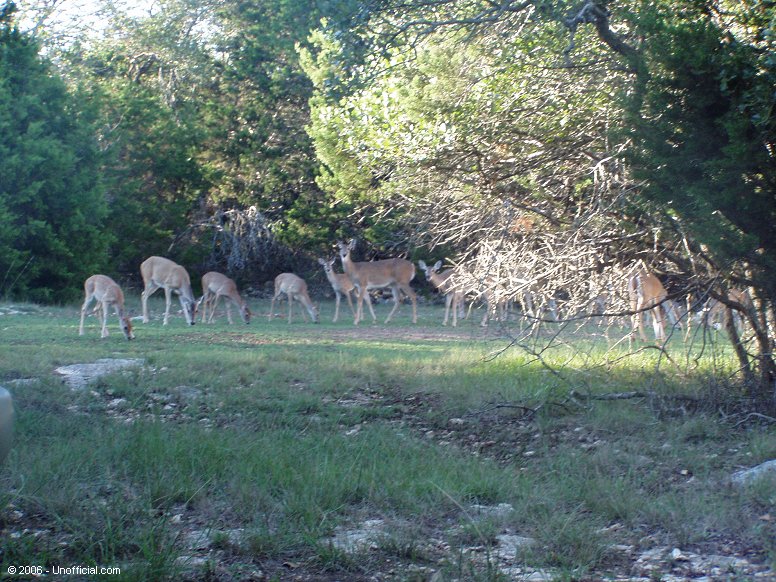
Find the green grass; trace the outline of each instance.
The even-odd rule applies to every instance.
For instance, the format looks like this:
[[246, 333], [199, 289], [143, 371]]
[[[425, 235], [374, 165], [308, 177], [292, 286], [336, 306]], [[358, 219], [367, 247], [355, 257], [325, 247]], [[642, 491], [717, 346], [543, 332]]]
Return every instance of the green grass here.
[[[418, 326], [409, 325], [409, 307], [404, 305], [393, 323], [354, 327], [347, 315], [330, 324], [333, 305], [323, 304], [322, 324], [266, 320], [268, 302], [251, 302], [257, 316], [252, 324], [186, 326], [177, 314], [166, 327], [161, 325], [162, 300], [151, 301], [152, 323], [136, 325], [137, 341], [126, 342], [112, 317], [109, 338], [100, 340], [96, 318], [88, 318], [86, 335], [78, 337], [78, 307], [21, 306], [22, 313], [0, 315], [0, 382], [13, 391], [17, 413], [15, 445], [0, 474], [0, 578], [12, 564], [121, 566], [121, 580], [177, 579], [191, 568], [180, 560], [205, 553], [209, 561], [186, 574], [201, 579], [242, 579], [255, 569], [282, 580], [288, 563], [303, 577], [343, 571], [354, 578], [389, 569], [400, 579], [414, 580], [411, 566], [441, 569], [446, 576], [488, 580], [504, 579], [497, 567], [495, 538], [505, 530], [537, 540], [515, 559], [526, 568], [553, 568], [562, 579], [606, 573], [623, 566], [614, 544], [681, 547], [685, 550], [750, 553], [773, 565], [776, 561], [774, 489], [762, 484], [740, 492], [724, 484], [732, 471], [776, 457], [776, 429], [750, 423], [734, 429], [708, 405], [680, 413], [671, 398], [679, 393], [702, 397], [713, 371], [730, 367], [730, 351], [720, 344], [688, 365], [664, 365], [655, 349], [629, 355], [592, 333], [570, 336], [538, 358], [515, 348], [493, 357], [507, 343], [494, 329], [483, 331], [471, 319], [457, 329], [440, 327], [441, 307], [421, 305]], [[141, 358], [144, 366], [106, 376], [81, 391], [70, 390], [52, 370], [61, 365], [92, 362], [100, 358]], [[370, 519], [382, 519], [386, 526], [373, 548], [354, 556], [332, 544], [334, 534]], [[572, 389], [584, 394], [654, 389], [666, 399], [587, 402], [567, 398]], [[470, 506], [510, 503], [515, 511], [495, 518], [476, 516]], [[186, 541], [193, 531], [213, 532], [210, 548], [198, 551]], [[469, 552], [472, 545], [486, 548], [479, 559]], [[130, 298], [130, 310], [139, 313], [136, 298]]]

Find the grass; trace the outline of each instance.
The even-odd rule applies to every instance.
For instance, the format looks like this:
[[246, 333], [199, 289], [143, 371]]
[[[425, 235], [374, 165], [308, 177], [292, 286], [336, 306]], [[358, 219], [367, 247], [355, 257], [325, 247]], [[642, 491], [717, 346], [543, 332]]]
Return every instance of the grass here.
[[[86, 335], [78, 336], [78, 307], [17, 306], [14, 314], [0, 305], [0, 383], [12, 389], [17, 410], [16, 443], [0, 474], [0, 579], [12, 564], [121, 566], [121, 580], [250, 579], [259, 572], [271, 579], [365, 579], [380, 571], [401, 580], [420, 580], [436, 569], [444, 579], [507, 580], [499, 564], [498, 534], [506, 532], [535, 539], [511, 561], [524, 569], [550, 569], [562, 580], [629, 570], [628, 560], [617, 547], [678, 547], [685, 551], [742, 555], [776, 566], [776, 489], [760, 483], [742, 492], [725, 485], [730, 472], [776, 457], [776, 429], [748, 423], [734, 429], [708, 405], [680, 413], [671, 398], [678, 394], [703, 395], [710, 373], [729, 365], [730, 351], [718, 344], [687, 366], [656, 366], [660, 355], [653, 349], [630, 355], [592, 332], [573, 336], [537, 357], [513, 348], [493, 357], [506, 343], [497, 330], [484, 331], [470, 321], [455, 330], [441, 327], [441, 307], [421, 305], [418, 326], [409, 325], [406, 305], [392, 324], [354, 328], [347, 317], [330, 324], [333, 305], [324, 304], [321, 325], [257, 317], [252, 324], [186, 326], [178, 315], [165, 328], [158, 319], [136, 328], [137, 341], [126, 342], [112, 317], [109, 338], [100, 340], [96, 318], [88, 318]], [[70, 390], [52, 370], [61, 365], [91, 362], [101, 358], [141, 358], [143, 366], [101, 378], [84, 390]], [[371, 547], [352, 553], [334, 544], [337, 534], [376, 518], [385, 526]], [[646, 386], [666, 399], [579, 403], [568, 394], [644, 390]], [[478, 516], [471, 507], [510, 504], [514, 510], [499, 516]], [[162, 314], [162, 300], [150, 301], [153, 316]], [[265, 302], [253, 301], [253, 313], [267, 313]], [[196, 534], [211, 541], [193, 545]]]

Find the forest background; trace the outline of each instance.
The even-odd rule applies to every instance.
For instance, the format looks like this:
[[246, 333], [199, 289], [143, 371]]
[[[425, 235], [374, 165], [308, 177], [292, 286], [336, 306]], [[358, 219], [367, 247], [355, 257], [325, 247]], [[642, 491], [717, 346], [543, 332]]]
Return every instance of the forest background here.
[[[68, 0], [32, 0], [1, 5], [0, 20], [0, 293], [8, 297], [59, 303], [75, 300], [87, 275], [104, 271], [125, 282], [137, 281], [138, 264], [150, 254], [166, 255], [186, 265], [195, 274], [218, 268], [242, 282], [265, 282], [281, 271], [313, 271], [316, 256], [331, 256], [334, 240], [357, 237], [365, 257], [444, 258], [517, 294], [530, 287], [535, 294], [564, 300], [566, 314], [578, 314], [595, 297], [609, 293], [612, 314], [628, 308], [617, 299], [632, 266], [640, 259], [662, 278], [674, 299], [690, 294], [698, 306], [711, 296], [742, 312], [753, 332], [745, 344], [729, 326], [743, 381], [769, 408], [775, 402], [776, 246], [776, 63], [774, 2], [754, 0], [498, 1], [256, 1], [160, 0], [140, 13], [121, 2], [95, 0], [93, 18], [54, 26]], [[729, 288], [748, 288], [755, 301], [750, 308], [728, 299]]]

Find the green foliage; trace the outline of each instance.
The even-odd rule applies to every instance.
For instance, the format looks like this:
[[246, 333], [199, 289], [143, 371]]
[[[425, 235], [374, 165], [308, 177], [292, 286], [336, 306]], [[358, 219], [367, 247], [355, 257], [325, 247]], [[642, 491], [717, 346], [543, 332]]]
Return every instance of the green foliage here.
[[[606, 146], [602, 140], [604, 126], [616, 124], [606, 86], [622, 83], [617, 71], [593, 71], [574, 77], [556, 66], [560, 48], [556, 26], [525, 21], [529, 34], [508, 37], [495, 33], [429, 35], [411, 47], [394, 48], [379, 62], [381, 74], [367, 80], [351, 79], [345, 91], [347, 50], [336, 33], [321, 30], [311, 37], [315, 49], [303, 53], [302, 64], [315, 84], [310, 129], [322, 167], [318, 183], [341, 203], [353, 208], [354, 222], [374, 241], [390, 241], [397, 233], [414, 232], [417, 242], [454, 240], [458, 251], [481, 243], [485, 230], [504, 214], [504, 204], [540, 209], [547, 214], [569, 213], [560, 219], [572, 222], [574, 211], [591, 189], [588, 173], [589, 160], [580, 152]], [[569, 200], [561, 183], [578, 184], [576, 200]], [[462, 223], [470, 211], [473, 222]]]
[[629, 155], [635, 176], [644, 180], [643, 196], [667, 209], [702, 248], [707, 259], [730, 285], [751, 288], [760, 301], [756, 336], [759, 355], [752, 363], [758, 378], [751, 372], [743, 349], [739, 354], [744, 375], [753, 383], [759, 396], [773, 403], [776, 366], [772, 354], [773, 337], [772, 314], [776, 299], [776, 239], [773, 235], [776, 222], [776, 121], [773, 89], [776, 84], [776, 51], [772, 32], [776, 9], [772, 3], [748, 2], [732, 5], [724, 17], [716, 17], [701, 3], [693, 4], [664, 2], [652, 8], [644, 7], [637, 24], [648, 39], [634, 89], [627, 103], [631, 140]]
[[0, 23], [0, 157], [3, 161], [0, 171], [0, 252], [0, 293], [47, 301], [66, 301], [79, 293], [83, 279], [104, 266], [109, 239], [105, 229], [107, 209], [99, 170], [102, 157], [94, 137], [94, 112], [80, 94], [70, 94], [49, 63], [39, 55], [39, 45], [7, 19]]
[[632, 161], [636, 175], [649, 181], [644, 195], [675, 210], [682, 218], [696, 239], [706, 245], [722, 268], [729, 269], [746, 261], [757, 266], [758, 285], [775, 290], [773, 226], [776, 222], [776, 174], [772, 144], [776, 143], [776, 121], [772, 113], [772, 90], [776, 83], [776, 61], [762, 60], [763, 48], [739, 29], [725, 31], [699, 11], [687, 7], [672, 14], [662, 13], [649, 20], [647, 15], [642, 15], [643, 27], [649, 37], [641, 79], [630, 103], [630, 122], [634, 138]]
[[199, 202], [208, 190], [210, 183], [196, 157], [202, 132], [193, 123], [189, 114], [171, 107], [157, 94], [148, 88], [121, 77], [110, 80], [110, 86], [104, 86], [99, 100], [103, 106], [103, 115], [105, 120], [122, 119], [111, 134], [105, 136], [110, 162], [104, 169], [105, 180], [110, 186], [110, 222], [116, 240], [110, 254], [115, 269], [120, 272], [136, 274], [140, 263], [150, 255], [167, 255], [172, 242], [195, 220]]
[[206, 110], [206, 123], [215, 146], [208, 154], [212, 166], [220, 177], [218, 188], [210, 193], [211, 201], [222, 206], [255, 206], [278, 225], [277, 232], [280, 242], [318, 248], [325, 240], [327, 231], [309, 227], [333, 222], [328, 216], [334, 209], [315, 183], [316, 161], [311, 141], [304, 130], [309, 118], [308, 101], [311, 94], [311, 85], [299, 64], [297, 45], [305, 42], [309, 32], [327, 12], [338, 8], [326, 3], [265, 0], [250, 5], [233, 2], [223, 4], [216, 13], [224, 33], [220, 38], [220, 49], [230, 56], [218, 76], [218, 88]]

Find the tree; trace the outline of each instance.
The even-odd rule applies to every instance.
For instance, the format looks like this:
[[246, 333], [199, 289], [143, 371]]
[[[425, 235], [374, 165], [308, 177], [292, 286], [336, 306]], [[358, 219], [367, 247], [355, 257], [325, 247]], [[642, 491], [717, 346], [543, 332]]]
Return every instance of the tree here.
[[[603, 290], [607, 271], [623, 284], [628, 267], [641, 257], [684, 285], [674, 295], [694, 289], [697, 297], [727, 298], [726, 287], [748, 285], [759, 299], [757, 312], [749, 314], [757, 337], [757, 352], [750, 356], [733, 335], [745, 377], [761, 396], [773, 392], [774, 298], [773, 294], [774, 154], [772, 102], [774, 56], [770, 31], [774, 9], [768, 3], [687, 2], [618, 3], [613, 10], [602, 0], [554, 4], [528, 1], [470, 2], [447, 0], [432, 3], [379, 0], [367, 4], [349, 32], [331, 31], [321, 41], [310, 71], [318, 89], [312, 128], [326, 171], [323, 184], [341, 198], [384, 204], [383, 212], [425, 224], [431, 244], [450, 243], [482, 281], [488, 276], [511, 297], [522, 279], [543, 295], [564, 296], [577, 311], [591, 298], [584, 289], [591, 280]], [[443, 54], [444, 65], [429, 75], [430, 53]], [[469, 51], [480, 51], [467, 68], [461, 61]], [[504, 96], [512, 97], [511, 107], [499, 108]]]
[[[650, 40], [644, 51], [638, 81], [628, 103], [632, 141], [629, 158], [636, 176], [646, 181], [641, 195], [666, 207], [680, 217], [692, 239], [703, 245], [708, 278], [724, 278], [726, 287], [751, 289], [759, 312], [746, 314], [755, 331], [758, 357], [751, 359], [741, 347], [738, 352], [744, 372], [764, 397], [776, 386], [776, 366], [772, 354], [776, 331], [776, 149], [776, 116], [773, 112], [773, 89], [776, 85], [776, 52], [771, 27], [776, 18], [776, 5], [753, 1], [740, 3], [711, 2], [687, 4], [677, 11], [670, 2], [640, 16], [639, 27]], [[723, 301], [727, 300], [727, 293], [717, 292]]]
[[49, 63], [39, 56], [39, 46], [30, 36], [20, 32], [13, 22], [14, 5], [8, 2], [2, 9], [0, 17], [0, 156], [3, 160], [0, 182], [0, 213], [3, 225], [0, 232], [0, 270], [3, 274], [3, 293], [43, 301], [65, 301], [77, 295], [86, 277], [104, 266], [109, 238], [105, 230], [107, 208], [99, 171], [102, 159], [94, 135], [95, 112], [76, 94], [70, 94]]

